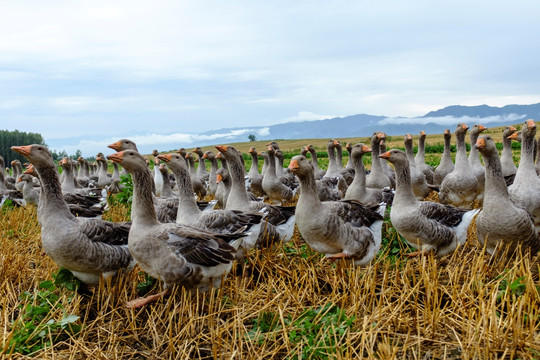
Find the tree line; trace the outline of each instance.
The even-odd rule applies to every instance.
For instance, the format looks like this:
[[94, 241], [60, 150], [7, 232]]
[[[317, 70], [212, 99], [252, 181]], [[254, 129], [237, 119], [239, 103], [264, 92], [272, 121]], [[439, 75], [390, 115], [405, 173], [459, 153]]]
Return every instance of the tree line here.
[[[45, 146], [47, 146], [41, 134], [30, 132], [25, 132], [17, 130], [12, 131], [4, 130], [0, 130], [0, 155], [3, 156], [6, 166], [10, 165], [11, 161], [17, 159], [23, 163], [28, 161], [22, 155], [11, 150], [11, 146], [21, 146], [33, 144], [39, 144]], [[55, 151], [56, 150], [51, 151], [52, 156], [55, 161], [62, 159], [64, 157], [70, 157], [76, 159], [83, 153], [78, 149], [75, 154], [70, 156], [63, 150], [59, 152]]]

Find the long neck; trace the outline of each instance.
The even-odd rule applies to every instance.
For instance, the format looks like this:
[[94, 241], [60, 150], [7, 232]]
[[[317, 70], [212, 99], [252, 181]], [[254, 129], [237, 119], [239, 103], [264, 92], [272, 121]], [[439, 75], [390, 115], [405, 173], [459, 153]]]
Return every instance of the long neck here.
[[479, 154], [479, 153], [475, 146], [472, 145], [476, 144], [476, 142], [480, 134], [480, 133], [475, 132], [471, 132], [470, 135], [471, 144], [471, 148], [468, 159], [471, 166], [479, 167], [482, 166], [480, 161]]
[[413, 203], [417, 201], [413, 191], [411, 181], [410, 168], [406, 162], [395, 163], [396, 186], [394, 204], [402, 203], [404, 204]]
[[493, 154], [484, 154], [485, 171], [484, 206], [488, 206], [491, 204], [500, 204], [501, 201], [510, 201], [506, 184], [502, 174], [502, 168], [500, 160], [496, 152], [491, 153]]
[[67, 166], [63, 167], [64, 175], [61, 187], [63, 191], [68, 192], [75, 192], [73, 173], [72, 167], [69, 165], [65, 165]]
[[456, 161], [456, 165], [458, 165], [462, 167], [469, 167], [468, 162], [466, 146], [465, 141], [465, 133], [461, 133], [456, 135], [457, 147]]
[[198, 214], [200, 211], [199, 207], [198, 207], [194, 196], [194, 192], [190, 176], [187, 169], [181, 169], [173, 168], [172, 171], [175, 177], [178, 188], [179, 203], [177, 217], [178, 218], [187, 214]]
[[204, 159], [203, 158], [203, 154], [199, 154], [198, 152], [199, 160], [199, 167], [197, 168], [198, 174], [202, 175], [203, 174], [206, 172], [206, 168]]
[[414, 161], [414, 155], [413, 144], [412, 139], [410, 140], [405, 141], [405, 150], [408, 161], [410, 166], [414, 166], [415, 162]]
[[371, 146], [372, 152], [371, 156], [372, 158], [371, 171], [377, 173], [382, 173], [382, 169], [381, 160], [379, 157], [380, 149], [379, 150], [380, 143], [379, 141], [372, 139], [371, 142]]
[[274, 154], [272, 152], [268, 152], [268, 167], [266, 171], [265, 175], [276, 176], [276, 162]]
[[418, 147], [418, 151], [416, 155], [415, 160], [416, 164], [421, 164], [425, 163], [425, 138], [424, 136], [420, 136], [419, 138]]
[[449, 136], [445, 136], [444, 139], [444, 145], [443, 156], [441, 157], [451, 159], [451, 137]]
[[306, 207], [310, 209], [310, 211], [314, 211], [321, 206], [321, 203], [318, 196], [315, 179], [313, 171], [309, 171], [306, 173], [297, 174], [300, 182], [300, 196], [298, 200], [297, 206], [302, 207]]
[[510, 135], [506, 134], [503, 134], [503, 146], [502, 157], [508, 157], [512, 158], [512, 151], [511, 144], [512, 140], [507, 137]]
[[231, 180], [231, 188], [227, 202], [227, 208], [234, 208], [245, 207], [249, 205], [249, 200], [245, 186], [244, 174], [241, 163], [239, 159], [235, 159], [228, 162], [229, 172]]
[[342, 169], [343, 167], [343, 155], [341, 146], [337, 147], [336, 148], [336, 162], [338, 169]]
[[523, 136], [521, 147], [521, 156], [516, 176], [519, 174], [528, 173], [535, 173], [534, 166], [534, 136]]
[[163, 172], [162, 173], [158, 168], [158, 171], [160, 171], [160, 176], [162, 176], [163, 181], [162, 196], [165, 197], [173, 197], [174, 195], [171, 185], [168, 172], [167, 171]]
[[250, 168], [249, 175], [251, 176], [255, 176], [259, 175], [258, 168], [258, 157], [257, 153], [251, 153], [252, 158], [252, 162]]
[[131, 216], [133, 223], [146, 224], [154, 224], [158, 223], [153, 203], [152, 182], [150, 172], [147, 166], [144, 166], [144, 168], [138, 169], [132, 172], [133, 186], [133, 195], [132, 212]]
[[[58, 214], [63, 217], [74, 218], [69, 209], [63, 197], [60, 183], [57, 170], [54, 164], [34, 164], [39, 176], [42, 186], [40, 194], [40, 201], [38, 211], [41, 213]], [[40, 215], [42, 220], [44, 217]]]
[[218, 169], [218, 165], [217, 160], [218, 159], [212, 158], [209, 159], [211, 165], [210, 174], [210, 179], [212, 179], [215, 183], [216, 179], [216, 173]]
[[312, 159], [312, 166], [313, 166], [315, 171], [319, 170], [317, 157], [317, 153], [315, 149], [310, 148], [309, 151], [311, 155]]
[[363, 162], [363, 156], [357, 156], [351, 155], [350, 159], [353, 167], [355, 171], [355, 175], [353, 181], [350, 186], [356, 188], [354, 189], [359, 189], [362, 194], [365, 193], [366, 183], [366, 177], [365, 170]]

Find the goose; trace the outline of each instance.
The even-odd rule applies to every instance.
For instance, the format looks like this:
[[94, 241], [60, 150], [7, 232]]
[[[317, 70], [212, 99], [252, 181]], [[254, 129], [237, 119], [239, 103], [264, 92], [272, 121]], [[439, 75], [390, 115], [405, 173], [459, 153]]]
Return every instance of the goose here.
[[260, 231], [263, 214], [258, 212], [246, 212], [238, 210], [217, 210], [201, 211], [198, 206], [193, 196], [193, 189], [190, 178], [189, 173], [184, 161], [179, 154], [167, 154], [165, 155], [159, 155], [160, 160], [164, 161], [171, 170], [176, 178], [179, 185], [178, 192], [179, 201], [178, 214], [175, 222], [183, 225], [187, 225], [219, 233], [234, 234], [243, 231], [249, 233], [247, 236], [236, 240], [233, 245], [237, 251], [236, 258], [241, 259], [244, 253], [238, 251], [240, 247], [245, 251], [247, 251], [254, 247]]
[[120, 174], [118, 166], [118, 164], [114, 163], [113, 164], [113, 172], [111, 176], [111, 183], [114, 180], [119, 180], [120, 178]]
[[99, 152], [96, 157], [96, 161], [98, 164], [98, 177], [96, 185], [98, 188], [102, 189], [110, 184], [112, 180], [111, 179], [108, 172], [108, 165], [103, 153]]
[[227, 201], [231, 188], [231, 182], [229, 172], [226, 168], [222, 167], [218, 169], [216, 176], [218, 187], [215, 196], [216, 201], [217, 199], [217, 205], [222, 209], [226, 208]]
[[[390, 181], [391, 185], [391, 189], [395, 189], [395, 172], [393, 168], [389, 166], [387, 162], [383, 159], [379, 159], [379, 163], [380, 163], [383, 170], [383, 173], [387, 176]], [[379, 154], [381, 154], [387, 151], [386, 144], [386, 135], [385, 133], [381, 133], [382, 137], [380, 141], [379, 148]], [[370, 172], [366, 172], [367, 175]]]
[[297, 188], [300, 185], [296, 181], [296, 179], [294, 175], [288, 172], [287, 168], [284, 168], [284, 155], [280, 149], [275, 149], [274, 155], [276, 159], [277, 166], [276, 164], [276, 175], [283, 184], [293, 190]]
[[406, 134], [404, 141], [405, 146], [405, 150], [410, 168], [410, 174], [414, 192], [417, 200], [421, 200], [425, 198], [429, 195], [430, 191], [429, 187], [428, 187], [424, 173], [417, 169], [415, 162], [413, 148], [413, 140], [411, 134]]
[[485, 166], [485, 190], [483, 207], [476, 219], [476, 234], [479, 242], [486, 247], [486, 251], [492, 255], [498, 250], [508, 250], [508, 255], [512, 254], [518, 245], [525, 249], [529, 248], [534, 256], [540, 249], [540, 238], [534, 222], [530, 214], [511, 200], [505, 181], [502, 175], [502, 167], [494, 141], [489, 135], [482, 135], [477, 141], [475, 146], [483, 157]]
[[269, 145], [267, 152], [269, 160], [268, 168], [263, 178], [262, 183], [262, 187], [269, 199], [273, 204], [281, 205], [283, 201], [291, 201], [295, 194], [296, 193], [292, 189], [281, 182], [277, 176], [276, 171], [275, 151], [273, 147]]
[[[159, 173], [162, 178], [162, 188], [161, 197], [166, 198], [175, 198], [178, 196], [173, 192], [171, 182], [169, 177], [169, 173], [167, 168], [164, 164], [160, 163], [157, 169]], [[159, 155], [156, 158], [161, 159]]]
[[338, 183], [338, 189], [342, 192], [342, 198], [345, 194], [348, 186], [346, 181], [340, 171], [340, 167], [338, 163], [338, 159], [336, 157], [336, 146], [339, 144], [337, 140], [333, 139], [330, 139], [327, 144], [328, 159], [329, 159], [327, 170], [323, 178], [324, 179], [329, 178], [333, 178], [337, 179]]
[[454, 164], [452, 160], [451, 151], [451, 144], [450, 146], [451, 138], [451, 133], [449, 129], [444, 129], [444, 147], [443, 154], [441, 158], [440, 163], [434, 171], [434, 178], [433, 185], [440, 185], [445, 177], [454, 170]]
[[164, 296], [169, 294], [171, 285], [178, 284], [186, 288], [207, 291], [212, 287], [219, 287], [223, 277], [229, 273], [234, 259], [235, 249], [226, 241], [246, 235], [242, 233], [233, 235], [225, 234], [217, 234], [207, 231], [175, 223], [159, 223], [154, 208], [151, 187], [151, 175], [144, 159], [136, 150], [125, 150], [108, 156], [109, 159], [120, 164], [133, 176], [132, 225], [128, 240], [129, 250], [141, 268], [151, 276], [164, 281], [164, 291], [158, 294], [144, 298], [135, 299], [125, 305], [130, 308], [141, 307]]
[[207, 193], [209, 195], [215, 195], [217, 188], [216, 173], [217, 175], [218, 165], [217, 160], [215, 155], [212, 151], [208, 150], [203, 154], [203, 158], [208, 160], [209, 161], [211, 166], [209, 176], [208, 182]]
[[193, 188], [198, 197], [202, 199], [206, 196], [206, 188], [204, 183], [200, 177], [198, 175], [196, 171], [194, 159], [191, 153], [187, 153], [185, 156], [189, 165], [189, 172], [193, 186]]
[[301, 192], [295, 211], [297, 226], [304, 240], [313, 250], [324, 254], [330, 260], [346, 259], [351, 261], [356, 265], [367, 265], [379, 251], [381, 243], [381, 231], [385, 204], [377, 205], [369, 207], [352, 200], [321, 202], [317, 195], [313, 168], [305, 157], [300, 154], [292, 158], [289, 167], [290, 171], [296, 174], [300, 180]]
[[457, 144], [456, 164], [454, 170], [444, 177], [440, 187], [439, 196], [441, 203], [466, 208], [471, 208], [472, 203], [476, 198], [478, 194], [478, 183], [476, 175], [472, 173], [467, 157], [465, 141], [465, 137], [468, 127], [466, 124], [461, 123], [457, 125], [455, 132]]
[[40, 188], [35, 188], [33, 184], [33, 179], [31, 175], [23, 173], [16, 181], [23, 184], [21, 191], [23, 195], [23, 199], [25, 200], [26, 204], [35, 205], [39, 205], [39, 193]]
[[480, 134], [488, 128], [480, 124], [476, 124], [471, 127], [470, 134], [471, 148], [468, 159], [471, 170], [476, 176], [478, 184], [478, 195], [476, 199], [481, 206], [483, 200], [485, 177], [485, 171], [484, 167], [481, 163], [478, 151], [474, 146]]
[[160, 172], [159, 171], [159, 167], [160, 161], [158, 158], [159, 153], [155, 148], [152, 152], [152, 156], [154, 157], [153, 181], [153, 182], [155, 186], [155, 196], [160, 197], [162, 196], [163, 188], [163, 178]]
[[390, 213], [391, 222], [396, 231], [405, 238], [408, 243], [418, 251], [407, 255], [411, 257], [431, 252], [435, 255], [440, 256], [453, 252], [459, 244], [465, 243], [469, 226], [474, 217], [478, 213], [479, 209], [470, 210], [428, 201], [417, 201], [413, 191], [410, 174], [410, 168], [406, 154], [402, 150], [394, 149], [380, 155], [380, 158], [385, 159], [394, 165], [396, 176], [396, 188], [392, 207]]
[[209, 180], [209, 172], [206, 170], [204, 153], [200, 147], [195, 147], [192, 151], [198, 155], [199, 165], [197, 169], [197, 174], [203, 183], [204, 182]]
[[306, 146], [306, 147], [311, 156], [312, 160], [312, 165], [314, 168], [315, 176], [317, 180], [318, 180], [322, 179], [326, 172], [325, 170], [319, 168], [318, 163], [317, 155], [317, 151], [316, 150], [312, 144], [310, 144]]
[[354, 169], [351, 167], [346, 167], [344, 168], [342, 164], [343, 162], [343, 151], [341, 143], [339, 140], [336, 140], [335, 148], [336, 152], [336, 158], [339, 171], [341, 175], [344, 179], [346, 183], [347, 186], [351, 184], [354, 178]]
[[42, 248], [58, 265], [71, 271], [75, 277], [87, 284], [97, 284], [101, 276], [108, 278], [114, 275], [121, 269], [130, 270], [135, 264], [127, 246], [128, 235], [130, 227], [130, 223], [115, 223], [102, 220], [77, 217], [72, 215], [63, 197], [56, 166], [48, 149], [44, 146], [35, 144], [24, 146], [13, 146], [11, 149], [25, 156], [33, 165], [38, 174], [42, 184], [38, 209], [38, 220], [41, 226], [41, 232]]
[[414, 157], [416, 168], [422, 172], [425, 176], [427, 184], [433, 184], [434, 180], [434, 172], [433, 168], [425, 163], [425, 148], [426, 132], [422, 130], [420, 133], [418, 141], [418, 150], [416, 156]]
[[384, 172], [379, 158], [380, 142], [384, 137], [384, 134], [379, 132], [374, 132], [371, 138], [371, 142], [370, 147], [372, 151], [372, 162], [370, 174], [366, 177], [366, 186], [371, 188], [382, 189], [387, 188], [391, 188], [392, 184], [388, 176]]
[[78, 182], [81, 187], [88, 187], [90, 186], [89, 179], [89, 169], [88, 162], [81, 156], [79, 156], [77, 160], [78, 163], [80, 168], [78, 176]]
[[253, 146], [248, 150], [252, 158], [252, 162], [248, 174], [249, 182], [249, 186], [248, 190], [256, 196], [259, 197], [264, 197], [266, 194], [262, 186], [263, 176], [259, 173], [258, 166], [258, 154], [255, 148]]
[[363, 161], [362, 159], [364, 154], [371, 152], [371, 149], [363, 143], [358, 143], [351, 147], [351, 162], [355, 172], [355, 176], [353, 181], [347, 190], [344, 200], [355, 200], [363, 204], [369, 204], [385, 202], [388, 206], [392, 206], [393, 192], [389, 190], [375, 189], [366, 187], [366, 176]]
[[504, 177], [516, 174], [517, 168], [514, 162], [511, 144], [512, 139], [508, 138], [518, 130], [512, 126], [506, 126], [503, 130], [502, 138], [503, 144], [503, 148], [500, 160], [502, 168], [502, 173]]
[[[353, 145], [351, 145], [348, 141], [345, 146], [346, 151], [347, 149], [348, 155], [348, 159], [345, 168], [349, 168], [354, 169], [354, 168], [351, 161], [351, 153]], [[300, 154], [303, 155], [305, 156], [305, 154]]]
[[534, 140], [536, 132], [536, 125], [533, 120], [527, 120], [524, 125], [521, 131], [522, 140], [521, 143], [521, 155], [519, 165], [512, 185], [508, 189], [510, 199], [518, 206], [522, 207], [532, 215], [537, 231], [540, 231], [540, 178], [537, 176], [534, 165]]
[[231, 180], [231, 188], [225, 209], [251, 211], [263, 211], [267, 212], [265, 230], [261, 232], [256, 245], [258, 247], [267, 247], [274, 243], [281, 241], [285, 242], [290, 240], [293, 234], [295, 219], [294, 213], [295, 207], [293, 206], [288, 207], [272, 205], [264, 202], [250, 201], [249, 197], [244, 185], [244, 178], [242, 166], [236, 150], [233, 146], [227, 145], [220, 145], [215, 148], [227, 159]]

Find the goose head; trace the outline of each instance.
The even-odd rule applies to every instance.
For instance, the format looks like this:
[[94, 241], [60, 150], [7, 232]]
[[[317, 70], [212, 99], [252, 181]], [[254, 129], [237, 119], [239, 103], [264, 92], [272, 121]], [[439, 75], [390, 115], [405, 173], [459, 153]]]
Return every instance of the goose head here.
[[477, 140], [474, 146], [483, 155], [491, 155], [498, 152], [495, 145], [495, 141], [488, 135], [481, 135]]
[[379, 159], [380, 158], [384, 159], [395, 165], [397, 164], [401, 165], [408, 166], [408, 160], [405, 153], [401, 150], [397, 149], [393, 149], [379, 155]]
[[110, 148], [118, 152], [124, 150], [133, 150], [138, 151], [136, 144], [132, 141], [128, 139], [121, 139], [116, 142], [109, 145], [107, 146]]

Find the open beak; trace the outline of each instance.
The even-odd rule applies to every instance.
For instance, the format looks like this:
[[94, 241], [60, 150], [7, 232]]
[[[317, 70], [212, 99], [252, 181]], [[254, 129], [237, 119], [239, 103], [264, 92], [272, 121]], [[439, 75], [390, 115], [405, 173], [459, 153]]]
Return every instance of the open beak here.
[[486, 144], [485, 139], [478, 139], [475, 145], [475, 148], [478, 149], [484, 149], [486, 148]]

